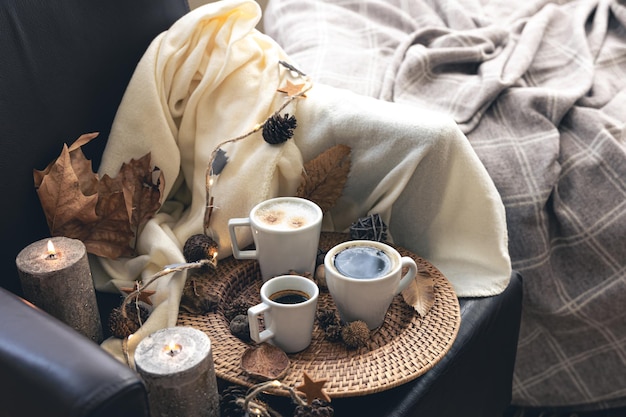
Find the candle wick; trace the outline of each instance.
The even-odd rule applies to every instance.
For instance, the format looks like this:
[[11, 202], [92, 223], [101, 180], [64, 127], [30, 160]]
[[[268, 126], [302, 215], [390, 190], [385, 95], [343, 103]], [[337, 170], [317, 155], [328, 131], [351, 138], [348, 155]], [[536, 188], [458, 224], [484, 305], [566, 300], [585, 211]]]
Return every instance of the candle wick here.
[[55, 253], [48, 253], [46, 259], [51, 260], [57, 259], [57, 254]]
[[174, 344], [176, 345], [170, 345], [166, 347], [165, 353], [171, 357], [173, 357], [177, 355], [181, 352], [182, 348], [182, 345], [178, 344]]

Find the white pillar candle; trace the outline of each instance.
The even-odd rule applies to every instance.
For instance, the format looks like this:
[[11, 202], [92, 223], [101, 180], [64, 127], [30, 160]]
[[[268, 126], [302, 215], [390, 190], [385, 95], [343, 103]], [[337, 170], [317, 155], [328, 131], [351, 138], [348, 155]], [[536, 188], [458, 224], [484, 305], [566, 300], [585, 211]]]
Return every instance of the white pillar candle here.
[[25, 298], [38, 307], [72, 327], [97, 343], [101, 342], [103, 338], [101, 322], [92, 277], [85, 246], [80, 240], [63, 237], [52, 237], [32, 243], [21, 251], [16, 258], [16, 262]]
[[186, 416], [203, 417], [218, 417], [220, 411], [217, 384], [212, 355], [210, 339], [205, 333], [195, 328], [179, 326], [159, 330], [145, 338], [139, 343], [135, 351], [134, 358], [136, 369], [146, 383], [152, 417], [182, 417]]

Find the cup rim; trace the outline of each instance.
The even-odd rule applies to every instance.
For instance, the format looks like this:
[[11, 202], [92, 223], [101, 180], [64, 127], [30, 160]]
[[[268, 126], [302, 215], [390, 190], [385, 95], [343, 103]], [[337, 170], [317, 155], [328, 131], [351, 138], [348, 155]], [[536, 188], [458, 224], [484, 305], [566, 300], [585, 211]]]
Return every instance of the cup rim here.
[[[295, 231], [300, 231], [315, 228], [321, 225], [323, 214], [321, 209], [318, 204], [311, 200], [299, 197], [291, 196], [285, 196], [281, 197], [275, 197], [264, 200], [256, 204], [250, 211], [248, 216], [250, 223], [252, 223], [258, 228], [270, 233], [283, 234], [293, 233]], [[271, 202], [279, 202], [282, 201], [292, 201], [307, 204], [317, 213], [313, 222], [297, 229], [286, 230], [284, 229], [277, 229], [269, 227], [262, 223], [255, 221], [255, 217], [254, 215], [262, 206]]]
[[[326, 273], [328, 273], [328, 268], [332, 270], [334, 276], [340, 279], [350, 282], [357, 282], [361, 285], [368, 285], [365, 283], [376, 283], [387, 279], [396, 274], [402, 267], [402, 257], [396, 249], [386, 243], [378, 241], [363, 239], [359, 239], [355, 240], [350, 240], [342, 242], [332, 247], [325, 255], [324, 262]], [[347, 276], [341, 273], [335, 266], [333, 260], [336, 254], [349, 247], [356, 246], [373, 246], [385, 251], [386, 254], [394, 258], [393, 263], [393, 267], [384, 275], [372, 278], [356, 278]]]
[[[320, 292], [317, 284], [312, 280], [304, 276], [291, 274], [285, 274], [273, 277], [264, 282], [260, 290], [261, 302], [269, 304], [273, 307], [290, 308], [295, 308], [307, 305], [316, 302]], [[267, 296], [265, 294], [267, 286], [269, 286], [271, 281], [276, 279], [283, 280], [295, 278], [299, 281], [306, 281], [311, 283], [315, 294], [309, 294], [310, 298], [303, 302], [295, 304], [283, 304], [272, 300]], [[276, 281], [272, 284], [275, 285]], [[304, 291], [299, 289], [295, 290]], [[290, 288], [284, 288], [285, 290]]]

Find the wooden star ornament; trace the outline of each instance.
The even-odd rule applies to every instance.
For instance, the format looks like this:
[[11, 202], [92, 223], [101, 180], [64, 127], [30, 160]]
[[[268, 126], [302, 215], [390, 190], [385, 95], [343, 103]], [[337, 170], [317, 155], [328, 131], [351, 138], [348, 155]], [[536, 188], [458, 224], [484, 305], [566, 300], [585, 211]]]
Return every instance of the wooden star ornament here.
[[[287, 94], [290, 98], [297, 95], [302, 91], [305, 86], [305, 84], [293, 84], [290, 80], [286, 80], [286, 85], [278, 89], [277, 91]], [[306, 97], [306, 95], [302, 93], [301, 97]]]
[[318, 398], [328, 402], [332, 400], [324, 390], [323, 387], [328, 380], [325, 379], [314, 381], [307, 373], [303, 371], [303, 377], [304, 381], [303, 384], [296, 386], [296, 390], [305, 394], [307, 399], [307, 404], [311, 406], [313, 399]]
[[[156, 291], [144, 289], [138, 292], [136, 296], [136, 300], [144, 302], [149, 305], [153, 305], [150, 298]], [[127, 296], [136, 291], [140, 290], [140, 285], [137, 281], [135, 287], [122, 287], [119, 289], [127, 295]]]

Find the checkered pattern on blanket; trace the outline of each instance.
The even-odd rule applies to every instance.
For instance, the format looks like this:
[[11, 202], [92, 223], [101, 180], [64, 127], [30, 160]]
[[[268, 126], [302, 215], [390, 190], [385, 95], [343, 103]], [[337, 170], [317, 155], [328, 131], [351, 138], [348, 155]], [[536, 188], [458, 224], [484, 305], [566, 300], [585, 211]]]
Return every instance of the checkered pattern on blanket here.
[[514, 375], [513, 404], [533, 406], [583, 406], [597, 408], [626, 403], [626, 131], [626, 8], [623, 1], [597, 0], [565, 1], [531, 0], [525, 2], [445, 0], [271, 0], [265, 14], [265, 29], [305, 72], [321, 83], [348, 88], [365, 95], [437, 110], [451, 114], [459, 124], [495, 182], [506, 207], [513, 267], [523, 273], [525, 294], [521, 332]]

